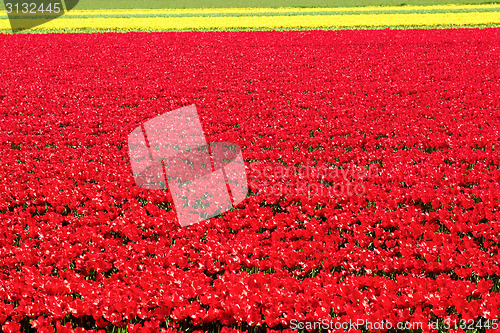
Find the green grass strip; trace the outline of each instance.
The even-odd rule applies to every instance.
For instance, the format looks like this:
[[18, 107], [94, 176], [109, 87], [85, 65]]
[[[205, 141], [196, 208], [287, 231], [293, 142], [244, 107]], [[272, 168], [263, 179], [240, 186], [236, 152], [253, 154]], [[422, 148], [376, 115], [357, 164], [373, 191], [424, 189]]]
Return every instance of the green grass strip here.
[[[173, 1], [157, 0], [80, 0], [75, 9], [80, 10], [105, 9], [165, 9], [170, 8], [174, 9], [195, 8], [270, 8], [293, 7], [353, 7], [376, 6], [426, 5], [453, 4], [485, 4], [498, 3], [498, 1], [472, 0], [177, 0]], [[0, 0], [0, 9], [3, 9], [4, 3]]]
[[[474, 8], [470, 9], [462, 8], [456, 9], [444, 9], [422, 10], [387, 10], [365, 11], [332, 11], [290, 12], [256, 12], [234, 13], [193, 13], [171, 14], [157, 14], [153, 13], [149, 14], [100, 14], [72, 15], [70, 11], [64, 18], [73, 18], [77, 19], [88, 18], [135, 18], [158, 17], [227, 17], [265, 16], [281, 16], [328, 15], [364, 15], [373, 14], [377, 15], [382, 14], [426, 14], [449, 13], [493, 12], [500, 12], [500, 8]], [[0, 16], [0, 19], [8, 19], [8, 16]], [[37, 18], [34, 16], [30, 16], [30, 18]]]

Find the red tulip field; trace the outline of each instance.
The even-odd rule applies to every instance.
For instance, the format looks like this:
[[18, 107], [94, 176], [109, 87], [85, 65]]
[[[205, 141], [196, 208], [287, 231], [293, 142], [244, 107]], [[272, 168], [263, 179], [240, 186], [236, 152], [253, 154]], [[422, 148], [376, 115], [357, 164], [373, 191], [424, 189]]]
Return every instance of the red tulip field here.
[[[82, 34], [2, 34], [0, 41], [0, 332], [297, 332], [500, 332], [500, 299], [500, 28], [468, 29], [295, 31], [104, 33]], [[193, 103], [197, 107], [203, 131], [210, 142], [233, 142], [241, 148], [248, 180], [248, 194], [243, 202], [221, 215], [186, 227], [179, 226], [169, 190], [146, 190], [135, 185], [128, 154], [128, 134], [149, 119]]]

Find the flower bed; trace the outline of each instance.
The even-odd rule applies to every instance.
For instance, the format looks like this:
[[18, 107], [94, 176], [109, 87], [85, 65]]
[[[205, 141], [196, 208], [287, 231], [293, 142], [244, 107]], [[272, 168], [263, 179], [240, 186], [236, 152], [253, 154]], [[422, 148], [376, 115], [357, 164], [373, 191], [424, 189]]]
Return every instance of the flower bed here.
[[[402, 322], [423, 322], [424, 332], [434, 329], [427, 324], [438, 321], [443, 332], [446, 323], [477, 322], [499, 318], [499, 234], [500, 170], [499, 139], [500, 71], [498, 57], [499, 29], [466, 29], [458, 30], [403, 30], [312, 32], [250, 32], [0, 35], [0, 254], [0, 323], [5, 333], [34, 328], [41, 332], [81, 332], [127, 328], [129, 332], [187, 329], [256, 330], [257, 326], [286, 331], [295, 322]], [[196, 104], [207, 140], [231, 142], [243, 147], [251, 193], [243, 203], [221, 216], [185, 228], [178, 226], [167, 191], [141, 189], [135, 185], [128, 159], [128, 133], [148, 119], [191, 103]]]

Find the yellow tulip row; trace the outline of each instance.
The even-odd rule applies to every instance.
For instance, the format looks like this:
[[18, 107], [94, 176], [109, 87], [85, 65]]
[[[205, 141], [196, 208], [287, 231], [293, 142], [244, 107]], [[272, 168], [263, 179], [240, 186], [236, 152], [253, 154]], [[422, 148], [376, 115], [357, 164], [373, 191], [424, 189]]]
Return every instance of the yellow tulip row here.
[[[31, 30], [55, 31], [62, 30], [76, 31], [81, 30], [127, 31], [140, 30], [154, 31], [173, 30], [222, 30], [245, 29], [318, 29], [361, 28], [392, 27], [469, 26], [493, 26], [500, 25], [500, 5], [438, 5], [436, 6], [376, 7], [348, 8], [282, 8], [278, 9], [266, 8], [202, 9], [182, 10], [178, 9], [130, 10], [116, 10], [72, 11], [61, 17], [35, 27]], [[8, 30], [10, 26], [6, 16], [0, 16], [0, 30]]]

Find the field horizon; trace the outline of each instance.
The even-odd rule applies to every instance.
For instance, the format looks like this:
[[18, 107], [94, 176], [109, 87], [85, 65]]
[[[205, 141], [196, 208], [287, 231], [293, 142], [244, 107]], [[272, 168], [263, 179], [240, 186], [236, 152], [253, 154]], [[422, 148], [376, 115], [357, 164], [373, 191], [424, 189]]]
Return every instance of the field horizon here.
[[[457, 4], [496, 4], [500, 2], [496, 1], [472, 0], [456, 0], [452, 1], [448, 0], [365, 0], [361, 1], [343, 0], [333, 1], [311, 0], [258, 0], [254, 1], [250, 0], [235, 0], [231, 1], [215, 0], [200, 1], [196, 0], [181, 0], [173, 2], [169, 2], [160, 0], [127, 0], [125, 1], [113, 0], [103, 2], [96, 0], [80, 0], [74, 9], [79, 10], [118, 9], [177, 9], [200, 8], [272, 8], [295, 7], [313, 7], [324, 8], [347, 7], [386, 6], [403, 6], [410, 5], [415, 6]], [[4, 1], [0, 2], [0, 10], [5, 10]]]

